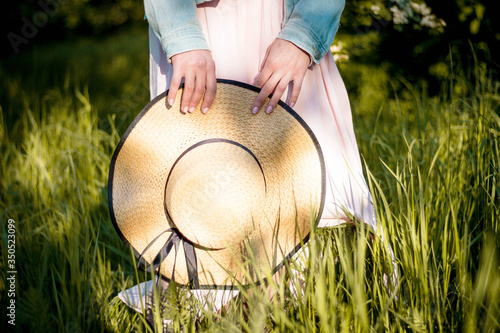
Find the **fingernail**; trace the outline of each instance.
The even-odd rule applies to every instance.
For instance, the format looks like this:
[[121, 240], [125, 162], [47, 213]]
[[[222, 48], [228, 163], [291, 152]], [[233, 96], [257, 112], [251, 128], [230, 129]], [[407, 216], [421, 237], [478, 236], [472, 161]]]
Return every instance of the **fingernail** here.
[[293, 108], [295, 104], [296, 103], [292, 102], [290, 104], [290, 108]]
[[252, 110], [252, 113], [255, 114], [258, 112], [259, 108], [256, 106], [254, 106]]
[[206, 114], [208, 112], [209, 108], [207, 107], [202, 110], [203, 114]]
[[186, 105], [183, 109], [183, 112], [186, 113], [188, 112], [188, 108]]
[[267, 114], [271, 113], [273, 108], [271, 107], [273, 106], [267, 106], [266, 108], [266, 112], [265, 110], [266, 114]]
[[169, 102], [169, 104], [171, 107], [174, 103], [174, 99], [169, 99], [168, 104]]
[[195, 107], [191, 107], [189, 110], [190, 114], [191, 112], [192, 114], [195, 109]]

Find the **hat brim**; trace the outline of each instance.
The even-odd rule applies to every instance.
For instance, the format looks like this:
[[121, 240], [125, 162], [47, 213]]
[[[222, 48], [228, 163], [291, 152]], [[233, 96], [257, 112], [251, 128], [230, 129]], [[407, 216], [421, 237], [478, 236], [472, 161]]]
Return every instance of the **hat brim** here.
[[[188, 240], [179, 243], [179, 249], [162, 259], [157, 272], [165, 279], [174, 279], [178, 284], [192, 285], [192, 278], [185, 255], [184, 246], [188, 244], [194, 248], [197, 271], [195, 288], [233, 288], [251, 283], [259, 283], [262, 271], [270, 270], [274, 273], [308, 240], [311, 226], [316, 225], [321, 216], [325, 198], [325, 166], [320, 146], [312, 131], [299, 115], [284, 103], [280, 101], [275, 111], [269, 115], [262, 111], [255, 115], [250, 112], [252, 104], [260, 90], [253, 86], [240, 82], [218, 79], [217, 94], [210, 111], [203, 115], [198, 107], [193, 113], [185, 114], [180, 109], [182, 86], [173, 106], [169, 106], [166, 100], [167, 92], [152, 100], [140, 113], [126, 131], [116, 148], [111, 162], [108, 185], [108, 197], [111, 219], [117, 232], [126, 245], [132, 247], [136, 256], [151, 264], [171, 237], [171, 229], [176, 221], [170, 221], [164, 207], [165, 184], [169, 173], [178, 156], [198, 142], [215, 138], [234, 141], [249, 149], [258, 159], [266, 180], [266, 198], [263, 210], [265, 218], [245, 242], [231, 248], [212, 250], [201, 247]], [[252, 268], [245, 266], [246, 261], [251, 256], [253, 264]]]

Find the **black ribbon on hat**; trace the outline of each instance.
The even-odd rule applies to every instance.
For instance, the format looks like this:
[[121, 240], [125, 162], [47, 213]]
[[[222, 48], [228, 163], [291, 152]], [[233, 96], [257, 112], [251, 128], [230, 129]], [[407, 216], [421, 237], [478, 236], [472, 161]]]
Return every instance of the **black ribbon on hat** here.
[[[175, 267], [179, 244], [182, 243], [186, 260], [187, 272], [188, 270], [189, 286], [193, 289], [199, 289], [197, 262], [196, 255], [193, 244], [180, 233], [177, 228], [169, 228], [161, 233], [151, 241], [141, 253], [138, 259], [138, 268], [142, 268], [150, 273], [156, 270], [167, 257], [174, 246], [175, 250], [175, 256], [174, 265], [172, 271], [172, 275], [171, 279], [175, 281], [174, 277], [175, 273]], [[143, 256], [152, 245], [166, 232], [171, 232], [170, 236], [153, 260], [151, 264], [146, 261]]]

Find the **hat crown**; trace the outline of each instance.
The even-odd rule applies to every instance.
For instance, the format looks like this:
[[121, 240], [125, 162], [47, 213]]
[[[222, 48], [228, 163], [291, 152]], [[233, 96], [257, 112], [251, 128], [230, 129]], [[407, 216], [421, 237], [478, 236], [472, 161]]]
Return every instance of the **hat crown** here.
[[164, 204], [166, 213], [174, 227], [193, 244], [213, 250], [236, 246], [246, 239], [251, 232], [257, 228], [262, 218], [261, 214], [266, 194], [264, 175], [257, 159], [249, 149], [233, 141], [221, 139], [212, 139], [203, 141], [187, 149], [177, 160], [171, 170], [165, 189], [165, 200]]

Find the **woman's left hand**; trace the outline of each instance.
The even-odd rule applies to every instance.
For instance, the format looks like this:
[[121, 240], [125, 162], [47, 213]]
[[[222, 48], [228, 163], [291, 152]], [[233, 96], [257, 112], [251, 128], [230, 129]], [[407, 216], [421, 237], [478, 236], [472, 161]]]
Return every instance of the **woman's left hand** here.
[[310, 58], [308, 54], [294, 44], [284, 39], [276, 39], [268, 48], [260, 70], [252, 84], [262, 89], [253, 104], [251, 112], [255, 114], [259, 111], [267, 97], [271, 94], [273, 94], [265, 109], [266, 113], [270, 113], [274, 110], [290, 82], [292, 91], [286, 103], [292, 108], [295, 104], [300, 92], [303, 80], [310, 63]]

